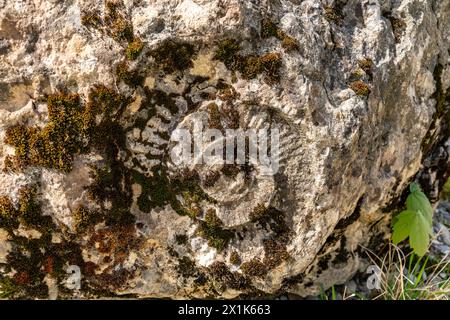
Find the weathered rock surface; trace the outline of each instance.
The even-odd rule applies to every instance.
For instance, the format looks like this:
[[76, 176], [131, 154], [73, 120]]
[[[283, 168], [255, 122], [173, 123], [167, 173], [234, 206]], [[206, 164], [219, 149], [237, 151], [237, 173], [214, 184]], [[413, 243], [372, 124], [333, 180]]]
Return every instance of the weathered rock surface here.
[[[363, 266], [362, 247], [374, 247], [388, 237], [391, 213], [397, 209], [408, 184], [416, 177], [429, 196], [436, 199], [448, 166], [448, 151], [443, 142], [448, 138], [450, 70], [450, 7], [448, 1], [418, 0], [387, 1], [240, 0], [179, 0], [75, 1], [0, 1], [0, 141], [0, 167], [5, 168], [0, 175], [0, 260], [3, 288], [12, 297], [39, 297], [132, 295], [139, 297], [235, 297], [242, 294], [289, 292], [305, 296], [316, 294], [323, 288], [346, 281]], [[221, 130], [229, 128], [275, 128], [280, 130], [280, 169], [275, 176], [266, 176], [250, 165], [176, 167], [168, 157], [174, 145], [168, 140], [176, 128], [189, 127], [191, 119], [198, 119]], [[79, 265], [82, 277], [80, 290], [66, 289], [67, 266]], [[38, 214], [52, 219], [44, 224], [30, 218]], [[78, 93], [82, 100], [70, 105], [68, 95]], [[11, 138], [11, 130], [21, 124], [22, 128], [15, 140]], [[92, 111], [93, 119], [87, 125], [86, 115]], [[78, 107], [81, 111], [61, 120]]]

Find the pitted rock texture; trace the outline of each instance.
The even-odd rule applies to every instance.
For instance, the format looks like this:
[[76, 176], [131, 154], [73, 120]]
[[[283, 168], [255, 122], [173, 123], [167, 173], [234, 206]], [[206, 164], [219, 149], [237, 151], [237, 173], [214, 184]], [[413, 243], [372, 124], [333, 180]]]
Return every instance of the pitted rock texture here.
[[[450, 7], [448, 1], [418, 0], [387, 1], [212, 0], [56, 1], [0, 1], [0, 167], [0, 250], [1, 290], [4, 297], [85, 297], [113, 296], [189, 298], [224, 297], [289, 292], [306, 296], [347, 280], [364, 266], [362, 247], [373, 247], [389, 237], [389, 221], [410, 181], [417, 177], [430, 197], [436, 196], [442, 184], [435, 171], [446, 167], [448, 155], [441, 146], [448, 136], [450, 71]], [[208, 127], [223, 131], [230, 129], [278, 129], [280, 133], [279, 170], [274, 176], [264, 176], [256, 165], [176, 165], [170, 156], [175, 144], [169, 139], [176, 128], [190, 128], [194, 119], [199, 119]], [[73, 264], [81, 268], [81, 288], [68, 285], [66, 269]]]

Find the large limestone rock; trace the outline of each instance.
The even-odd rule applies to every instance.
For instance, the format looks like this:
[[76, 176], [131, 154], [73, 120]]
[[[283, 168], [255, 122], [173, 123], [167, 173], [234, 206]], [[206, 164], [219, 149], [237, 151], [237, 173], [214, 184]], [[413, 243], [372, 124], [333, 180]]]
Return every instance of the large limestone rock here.
[[[450, 11], [448, 1], [418, 0], [387, 1], [240, 0], [196, 0], [56, 1], [0, 1], [0, 166], [5, 169], [0, 174], [0, 258], [3, 286], [11, 297], [85, 297], [123, 295], [142, 297], [233, 297], [243, 294], [289, 292], [301, 295], [317, 294], [321, 288], [344, 282], [364, 267], [363, 247], [374, 248], [388, 238], [390, 215], [402, 204], [401, 197], [409, 183], [416, 177], [430, 197], [437, 197], [448, 158], [444, 141], [448, 138]], [[169, 138], [176, 128], [190, 128], [195, 119], [218, 129], [278, 129], [280, 133], [279, 171], [274, 176], [263, 175], [260, 168], [247, 165], [176, 166], [169, 156], [175, 145]], [[80, 289], [66, 284], [68, 266], [78, 265], [82, 276]], [[100, 105], [100, 109], [87, 125], [86, 115]], [[19, 128], [13, 138], [11, 128]]]

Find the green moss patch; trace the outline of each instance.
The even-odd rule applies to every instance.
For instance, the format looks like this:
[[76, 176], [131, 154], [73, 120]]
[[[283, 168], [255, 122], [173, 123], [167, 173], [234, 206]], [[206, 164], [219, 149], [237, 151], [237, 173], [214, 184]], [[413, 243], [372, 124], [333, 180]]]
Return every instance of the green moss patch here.
[[80, 222], [83, 231], [83, 225], [88, 226], [104, 218], [108, 225], [129, 225], [134, 222], [134, 217], [129, 210], [132, 202], [131, 187], [131, 176], [127, 169], [121, 163], [112, 160], [111, 164], [104, 167], [92, 167], [91, 173], [91, 177], [94, 181], [87, 189], [90, 199], [100, 204], [103, 214], [92, 212], [84, 212], [81, 218], [86, 218]]
[[[120, 150], [125, 148], [125, 134], [120, 122], [121, 116], [125, 107], [131, 100], [104, 86], [94, 86], [89, 93], [88, 102], [83, 104], [79, 96], [75, 94], [65, 94], [61, 93], [49, 96], [47, 100], [49, 121], [44, 128], [31, 128], [20, 125], [8, 129], [5, 142], [14, 145], [16, 150], [13, 163], [17, 164], [17, 171], [29, 165], [35, 165], [60, 170], [67, 173], [72, 170], [74, 157], [78, 154], [84, 154], [93, 149], [102, 154], [107, 164], [101, 168], [92, 168], [92, 176], [94, 183], [88, 187], [89, 194], [92, 200], [98, 201], [107, 212], [106, 218], [109, 223], [126, 223], [133, 220], [129, 210], [131, 203], [131, 196], [128, 171], [119, 160], [117, 156]], [[77, 226], [82, 230], [88, 225], [96, 214], [83, 210], [73, 212]], [[33, 221], [33, 210], [27, 210], [26, 221]], [[106, 210], [104, 202], [109, 202], [111, 208]]]
[[218, 43], [218, 47], [215, 52], [214, 58], [218, 60], [223, 62], [227, 68], [233, 70], [237, 69], [238, 63], [239, 65], [239, 60], [240, 56], [238, 54], [241, 48], [237, 40], [233, 39], [225, 39]]
[[137, 71], [136, 70], [132, 70], [127, 62], [128, 61], [122, 61], [116, 65], [116, 70], [115, 72], [118, 79], [122, 81], [126, 84], [131, 87], [135, 87], [140, 86], [142, 85], [144, 81], [144, 77]]
[[[9, 299], [44, 299], [48, 297], [48, 288], [44, 281], [45, 276], [48, 275], [57, 280], [60, 297], [66, 292], [62, 282], [68, 278], [64, 266], [75, 264], [84, 269], [84, 264], [79, 246], [63, 239], [62, 243], [51, 243], [52, 233], [57, 232], [57, 227], [49, 216], [44, 215], [36, 198], [36, 190], [35, 186], [23, 187], [19, 192], [19, 199], [17, 208], [13, 206], [10, 199], [5, 197], [0, 198], [0, 225], [7, 230], [12, 248], [6, 257], [7, 263], [3, 265], [3, 272], [0, 276], [0, 296]], [[39, 239], [29, 239], [18, 235], [15, 231], [21, 223], [26, 228], [37, 230], [42, 234]], [[5, 276], [13, 271], [14, 276]]]
[[135, 60], [143, 50], [144, 46], [143, 42], [138, 37], [128, 44], [128, 45], [125, 51], [125, 56], [126, 54], [127, 59], [131, 60]]
[[241, 259], [238, 253], [236, 252], [238, 251], [232, 251], [229, 258], [229, 262], [232, 264], [237, 265], [241, 263]]
[[[17, 165], [14, 169], [22, 169], [27, 166], [34, 165], [60, 170], [64, 172], [71, 172], [73, 165], [74, 156], [88, 152], [91, 146], [97, 148], [105, 146], [104, 150], [112, 147], [106, 143], [115, 141], [120, 131], [114, 118], [129, 101], [112, 90], [102, 86], [98, 86], [93, 88], [89, 96], [89, 102], [84, 106], [78, 94], [68, 94], [60, 93], [49, 96], [47, 100], [49, 121], [43, 129], [21, 125], [10, 127], [6, 132], [5, 143], [13, 145], [16, 150], [13, 163]], [[99, 117], [101, 118], [100, 122], [95, 121]]]
[[83, 122], [82, 111], [79, 96], [72, 94], [70, 95], [59, 94], [48, 97], [48, 108], [49, 122], [43, 129], [31, 128], [19, 125], [9, 128], [6, 133], [5, 143], [12, 145], [16, 148], [16, 162], [21, 168], [30, 165], [38, 165], [46, 167], [53, 168], [68, 172], [72, 169], [73, 159], [74, 154], [80, 153], [84, 147], [84, 143], [82, 134], [84, 127]]
[[241, 274], [236, 272], [231, 272], [224, 262], [217, 261], [207, 268], [209, 277], [212, 281], [213, 285], [215, 289], [222, 292], [229, 288], [237, 290], [246, 291], [250, 288], [250, 282], [248, 278]]
[[290, 230], [286, 223], [285, 218], [283, 212], [280, 211], [272, 207], [267, 207], [263, 204], [259, 204], [250, 214], [249, 217], [252, 222], [258, 224], [267, 229], [269, 229], [274, 232], [277, 236], [282, 237], [287, 236], [290, 232]]
[[150, 212], [152, 208], [157, 207], [161, 207], [169, 203], [176, 201], [176, 199], [174, 196], [170, 187], [170, 183], [167, 177], [165, 169], [161, 167], [157, 167], [152, 170], [154, 176], [150, 177], [147, 177], [141, 173], [134, 171], [132, 173], [133, 181], [141, 185], [142, 191], [140, 195], [137, 200], [137, 203], [140, 210], [144, 212]]
[[228, 244], [229, 241], [234, 237], [234, 233], [230, 230], [223, 228], [223, 224], [221, 220], [217, 216], [214, 209], [211, 209], [206, 212], [204, 220], [199, 222], [199, 227], [198, 232], [200, 236], [208, 240], [208, 244], [212, 247], [216, 248], [218, 251], [222, 251]]
[[227, 68], [233, 71], [239, 71], [244, 79], [252, 79], [260, 74], [264, 74], [266, 82], [270, 84], [273, 84], [279, 81], [279, 70], [282, 64], [281, 55], [278, 53], [268, 53], [261, 56], [253, 55], [242, 55], [239, 53], [241, 49], [236, 39], [225, 39], [218, 44], [218, 47], [215, 53], [214, 58], [223, 62]]
[[264, 240], [264, 244], [265, 254], [263, 264], [267, 271], [276, 267], [284, 261], [288, 259], [289, 255], [287, 251], [286, 246], [290, 238], [292, 232], [286, 223], [284, 213], [272, 207], [267, 207], [261, 203], [250, 213], [250, 220], [271, 232], [270, 238]]
[[36, 186], [27, 186], [29, 187], [24, 187], [19, 190], [19, 196], [18, 207], [16, 208], [8, 197], [0, 197], [0, 227], [4, 228], [10, 235], [14, 236], [13, 230], [17, 229], [20, 223], [26, 227], [31, 229], [35, 229], [39, 231], [43, 234], [48, 234], [56, 228], [50, 216], [45, 216], [42, 214], [40, 204], [36, 202], [35, 198], [36, 196]]
[[178, 71], [182, 71], [189, 68], [193, 66], [192, 59], [193, 56], [196, 52], [193, 45], [187, 42], [179, 41], [180, 40], [167, 39], [161, 43], [154, 49], [149, 52], [149, 55], [154, 58], [158, 68], [162, 69], [164, 72], [169, 74]]
[[[148, 177], [136, 171], [131, 172], [134, 182], [140, 184], [142, 188], [141, 194], [138, 198], [137, 203], [140, 210], [144, 212], [150, 212], [152, 208], [158, 207], [162, 207], [168, 204], [179, 214], [188, 216], [195, 219], [202, 214], [200, 202], [204, 200], [212, 203], [216, 202], [206, 194], [200, 186], [200, 179], [198, 175], [195, 171], [185, 171], [181, 172], [176, 176], [169, 179], [166, 168], [162, 165], [152, 168], [152, 177]], [[177, 198], [177, 194], [181, 196], [183, 200], [182, 202]]]
[[273, 21], [274, 20], [268, 19], [263, 19], [261, 23], [261, 37], [264, 38], [274, 37], [282, 41], [282, 47], [288, 51], [295, 51], [299, 49], [299, 44], [297, 40], [290, 36], [286, 34], [286, 32], [279, 28], [278, 24]]

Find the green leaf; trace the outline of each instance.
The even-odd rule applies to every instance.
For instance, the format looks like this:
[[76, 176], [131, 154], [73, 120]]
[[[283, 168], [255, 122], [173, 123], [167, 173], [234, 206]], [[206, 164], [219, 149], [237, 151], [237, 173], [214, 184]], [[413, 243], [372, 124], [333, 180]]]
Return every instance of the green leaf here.
[[414, 183], [410, 185], [411, 194], [407, 197], [406, 204], [407, 210], [417, 211], [416, 212], [420, 211], [425, 214], [426, 218], [428, 219], [431, 225], [433, 211], [432, 207], [428, 199], [425, 194], [421, 191], [419, 186]]
[[393, 229], [392, 240], [394, 244], [397, 244], [404, 240], [409, 236], [410, 232], [411, 224], [414, 219], [416, 215], [416, 212], [411, 210], [406, 210], [397, 215], [396, 217], [396, 221], [393, 225]]
[[421, 190], [419, 185], [413, 182], [410, 186], [410, 195], [407, 197], [406, 204], [407, 209], [403, 211], [392, 219], [391, 224], [393, 229], [392, 238], [393, 243], [397, 244], [408, 238], [410, 246], [418, 256], [422, 256], [427, 252], [432, 232], [432, 215], [433, 213], [431, 205], [427, 197]]
[[410, 191], [410, 193], [419, 192], [421, 192], [421, 189], [419, 184], [415, 182], [412, 182], [409, 187]]
[[414, 223], [412, 223], [410, 232], [409, 241], [411, 247], [417, 255], [422, 256], [426, 253], [429, 245], [429, 237], [431, 226], [428, 221], [424, 214], [418, 212], [414, 219]]
[[398, 215], [396, 215], [392, 217], [390, 227], [391, 225], [391, 228], [397, 223], [398, 219]]

